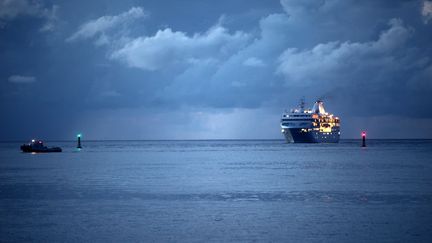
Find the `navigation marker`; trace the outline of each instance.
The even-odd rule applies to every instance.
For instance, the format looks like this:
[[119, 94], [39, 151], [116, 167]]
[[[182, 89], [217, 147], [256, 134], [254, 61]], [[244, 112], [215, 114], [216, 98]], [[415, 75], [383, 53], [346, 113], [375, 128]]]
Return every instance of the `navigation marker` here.
[[81, 138], [82, 134], [80, 133], [81, 134], [77, 134], [77, 148], [80, 149], [82, 148], [81, 143]]
[[366, 132], [364, 131], [363, 130], [361, 134], [362, 138], [362, 147], [366, 147]]

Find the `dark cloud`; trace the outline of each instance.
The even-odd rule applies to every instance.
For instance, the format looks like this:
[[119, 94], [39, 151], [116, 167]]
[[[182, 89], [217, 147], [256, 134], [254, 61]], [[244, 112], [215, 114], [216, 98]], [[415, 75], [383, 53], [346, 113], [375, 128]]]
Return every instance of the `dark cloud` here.
[[44, 22], [39, 28], [39, 32], [49, 32], [54, 30], [57, 20], [58, 5], [54, 5], [47, 7], [43, 2], [35, 0], [36, 1], [22, 0], [0, 0], [0, 28], [6, 28], [10, 21], [12, 21], [18, 18], [25, 17], [40, 19], [44, 20]]
[[422, 10], [422, 14], [424, 18], [425, 23], [427, 24], [430, 20], [431, 18], [432, 20], [432, 1], [424, 1], [423, 3]]

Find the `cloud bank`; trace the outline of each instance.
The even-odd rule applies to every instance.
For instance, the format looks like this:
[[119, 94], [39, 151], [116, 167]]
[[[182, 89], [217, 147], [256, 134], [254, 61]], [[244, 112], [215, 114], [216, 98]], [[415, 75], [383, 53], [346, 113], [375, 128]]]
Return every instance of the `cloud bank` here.
[[[252, 134], [263, 137], [267, 134], [279, 135], [278, 122], [281, 111], [296, 105], [300, 97], [305, 96], [309, 104], [317, 98], [324, 98], [329, 110], [341, 116], [348, 132], [359, 126], [372, 126], [364, 120], [376, 123], [394, 121], [390, 130], [375, 124], [376, 132], [385, 131], [387, 138], [395, 131], [416, 120], [422, 125], [416, 136], [427, 130], [432, 113], [425, 112], [432, 89], [432, 47], [432, 35], [430, 31], [431, 1], [322, 0], [283, 0], [279, 3], [258, 1], [250, 1], [246, 7], [227, 0], [216, 3], [207, 1], [195, 6], [174, 1], [169, 8], [159, 3], [148, 2], [143, 6], [131, 7], [130, 2], [119, 1], [114, 4], [99, 0], [89, 3], [80, 2], [62, 3], [56, 16], [62, 24], [54, 28], [47, 25], [46, 30], [59, 30], [42, 36], [29, 31], [50, 19], [43, 9], [56, 11], [39, 1], [2, 1], [1, 20], [7, 23], [1, 34], [0, 74], [8, 82], [0, 82], [0, 107], [3, 113], [14, 113], [14, 118], [2, 127], [11, 127], [28, 117], [42, 115], [33, 113], [29, 103], [36, 107], [49, 104], [54, 108], [47, 111], [45, 123], [51, 125], [62, 124], [58, 114], [72, 127], [74, 118], [85, 112], [96, 125], [96, 111], [105, 111], [104, 116], [123, 124], [131, 136], [143, 125], [160, 128], [141, 131], [152, 138], [165, 137], [174, 134], [180, 138], [215, 137], [220, 129], [240, 137]], [[169, 118], [173, 114], [184, 117], [173, 125]], [[37, 82], [38, 85], [13, 85], [19, 83]], [[15, 75], [29, 72], [35, 76]], [[125, 117], [116, 121], [115, 116]], [[13, 105], [22, 107], [12, 110]], [[165, 135], [161, 130], [170, 130]], [[194, 134], [189, 136], [181, 131]]]
[[[360, 113], [373, 115], [378, 113], [397, 99], [404, 102], [404, 110], [412, 110], [410, 98], [414, 89], [405, 89], [401, 87], [410, 86], [414, 81], [424, 83], [416, 73], [422, 73], [425, 78], [430, 61], [428, 56], [417, 48], [410, 46], [410, 40], [418, 33], [401, 18], [381, 18], [385, 21], [375, 33], [369, 32], [369, 25], [362, 26], [348, 21], [348, 16], [353, 19], [364, 17], [363, 12], [372, 11], [379, 7], [395, 8], [404, 5], [404, 1], [397, 1], [392, 6], [372, 1], [357, 4], [358, 10], [349, 7], [347, 2], [337, 0], [321, 1], [296, 1], [281, 0], [284, 13], [271, 14], [262, 18], [259, 23], [258, 31], [230, 30], [220, 22], [205, 31], [192, 34], [167, 28], [160, 29], [152, 35], [137, 36], [117, 36], [108, 34], [104, 35], [113, 42], [107, 50], [108, 58], [126, 66], [148, 72], [161, 73], [156, 90], [151, 95], [152, 103], [180, 106], [224, 108], [256, 108], [270, 105], [292, 103], [297, 97], [285, 95], [291, 93], [308, 95], [310, 99], [327, 96], [342, 100], [347, 104], [356, 104], [359, 108]], [[134, 8], [116, 16], [105, 16], [82, 25], [77, 32], [72, 35], [68, 40], [84, 40], [101, 34], [125, 21], [132, 18], [142, 17], [142, 11]], [[345, 96], [340, 93], [358, 94], [358, 90], [363, 90], [367, 98], [380, 104], [375, 108], [371, 109], [369, 104], [358, 104], [356, 96]], [[358, 28], [364, 28], [363, 37], [352, 31], [353, 24]], [[428, 1], [424, 1], [422, 16], [428, 16]], [[390, 114], [397, 111], [390, 107], [384, 110]], [[347, 9], [346, 13], [335, 16], [342, 9]]]
[[[322, 84], [328, 84], [334, 81], [336, 85], [342, 84], [337, 81], [352, 85], [358, 78], [364, 78], [368, 70], [375, 70], [388, 73], [388, 75], [402, 66], [406, 66], [406, 62], [414, 60], [406, 60], [398, 54], [405, 51], [405, 45], [408, 39], [412, 34], [412, 30], [408, 27], [404, 26], [400, 19], [391, 19], [389, 23], [390, 28], [382, 32], [377, 40], [363, 43], [355, 42], [337, 42], [321, 43], [310, 49], [302, 50], [294, 48], [290, 48], [283, 52], [279, 58], [280, 65], [277, 68], [277, 72], [283, 74], [288, 82], [301, 85], [312, 84], [318, 81]], [[368, 77], [368, 81], [380, 82], [380, 78], [373, 80], [373, 77]], [[373, 73], [373, 76], [378, 77], [377, 73]], [[387, 81], [386, 79], [381, 81]]]
[[126, 12], [117, 15], [111, 16], [103, 16], [97, 19], [88, 21], [80, 26], [77, 31], [67, 38], [67, 41], [73, 42], [72, 41], [89, 39], [97, 36], [101, 37], [100, 41], [103, 41], [104, 38], [107, 38], [106, 32], [118, 27], [122, 25], [126, 25], [137, 19], [143, 18], [147, 16], [143, 8], [139, 7], [133, 7]]
[[177, 64], [181, 65], [188, 62], [193, 63], [204, 61], [210, 59], [219, 59], [233, 54], [243, 47], [247, 41], [249, 37], [246, 33], [238, 31], [234, 33], [229, 33], [227, 29], [218, 25], [211, 28], [205, 33], [199, 33], [189, 36], [186, 33], [178, 31], [173, 31], [169, 28], [158, 31], [155, 35], [146, 37], [140, 37], [132, 40], [122, 47], [111, 54], [110, 58], [121, 61], [129, 66], [153, 71]]

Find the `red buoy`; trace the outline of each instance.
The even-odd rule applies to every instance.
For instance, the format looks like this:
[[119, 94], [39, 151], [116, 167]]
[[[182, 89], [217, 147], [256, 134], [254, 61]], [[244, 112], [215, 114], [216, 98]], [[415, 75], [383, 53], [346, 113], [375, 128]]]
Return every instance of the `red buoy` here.
[[361, 134], [362, 138], [362, 147], [366, 147], [366, 132], [364, 131], [363, 130]]

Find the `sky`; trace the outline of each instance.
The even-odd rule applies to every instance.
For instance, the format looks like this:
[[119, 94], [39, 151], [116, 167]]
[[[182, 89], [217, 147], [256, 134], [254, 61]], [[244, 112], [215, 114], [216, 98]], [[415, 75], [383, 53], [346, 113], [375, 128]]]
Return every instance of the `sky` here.
[[279, 123], [283, 111], [297, 106], [303, 96], [309, 107], [317, 99], [323, 99], [327, 111], [341, 118], [341, 138], [358, 138], [362, 130], [367, 130], [369, 138], [432, 138], [432, 113], [430, 109], [432, 90], [432, 1], [424, 0], [276, 0], [185, 0], [181, 1], [155, 0], [140, 1], [136, 0], [53, 1], [35, 0], [0, 0], [0, 140], [27, 140], [35, 137], [43, 139], [74, 139], [79, 132], [87, 139], [283, 139]]

